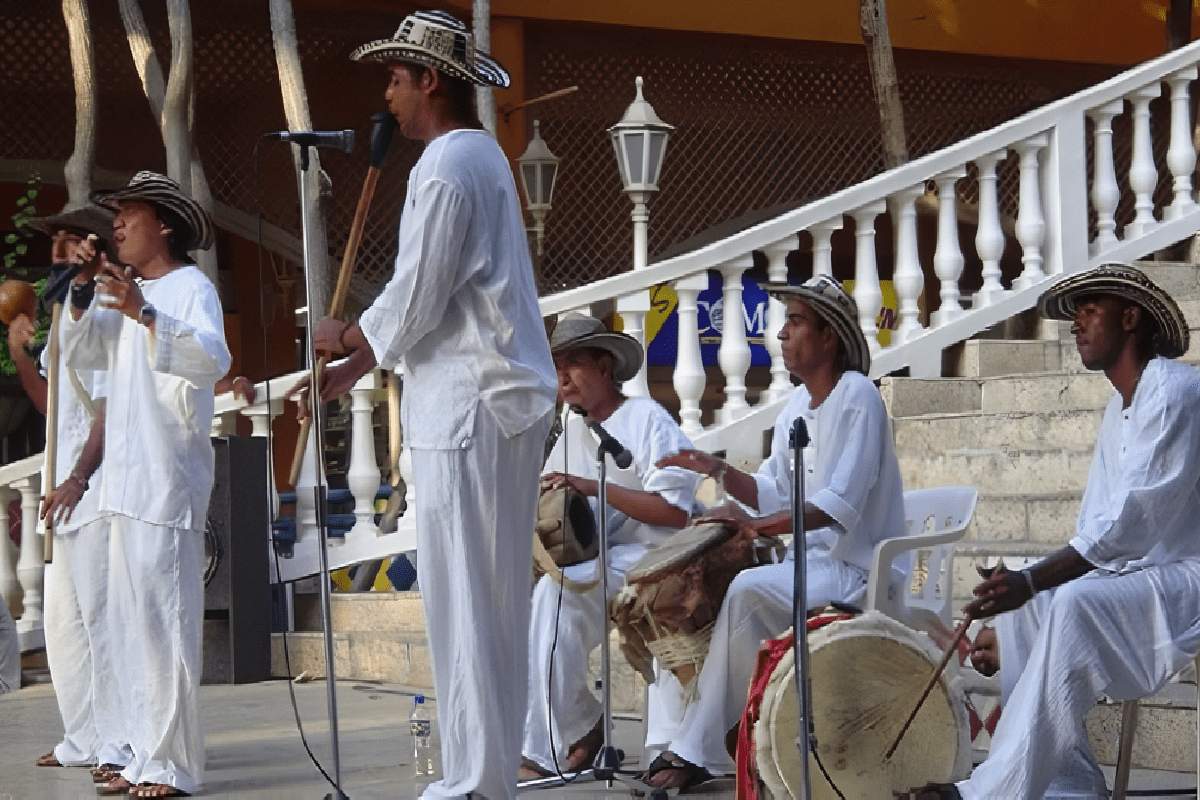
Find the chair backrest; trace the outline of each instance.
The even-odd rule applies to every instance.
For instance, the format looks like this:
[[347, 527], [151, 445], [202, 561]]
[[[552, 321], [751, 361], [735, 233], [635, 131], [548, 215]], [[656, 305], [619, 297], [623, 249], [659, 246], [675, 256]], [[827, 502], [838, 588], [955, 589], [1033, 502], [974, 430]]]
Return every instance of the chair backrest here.
[[914, 629], [928, 630], [935, 625], [943, 629], [950, 629], [952, 619], [951, 598], [954, 543], [962, 537], [973, 516], [978, 494], [972, 486], [949, 486], [905, 491], [906, 533], [905, 537], [883, 541], [877, 545], [867, 591], [866, 608], [878, 610]]

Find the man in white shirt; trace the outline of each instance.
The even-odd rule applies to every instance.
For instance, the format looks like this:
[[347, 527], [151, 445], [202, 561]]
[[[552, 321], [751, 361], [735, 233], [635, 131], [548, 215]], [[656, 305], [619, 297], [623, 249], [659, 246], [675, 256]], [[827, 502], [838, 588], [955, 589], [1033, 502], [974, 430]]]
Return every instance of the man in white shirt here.
[[1188, 325], [1174, 300], [1136, 267], [1108, 264], [1060, 279], [1038, 301], [1044, 316], [1069, 321], [1085, 368], [1103, 371], [1117, 391], [1105, 410], [1074, 536], [1068, 545], [1026, 570], [996, 573], [973, 590], [977, 598], [964, 611], [977, 618], [1010, 611], [996, 619], [1002, 674], [1016, 679], [992, 739], [989, 757], [965, 782], [927, 786], [910, 794], [919, 800], [1108, 797], [1105, 780], [1091, 753], [1082, 721], [1100, 694], [1127, 700], [1154, 693], [1200, 649], [1200, 372], [1174, 360], [1188, 351]]
[[[787, 303], [787, 317], [779, 336], [787, 369], [801, 381], [775, 423], [771, 453], [755, 475], [743, 473], [709, 454], [691, 449], [660, 461], [715, 477], [731, 497], [765, 515], [754, 520], [734, 504], [707, 516], [748, 523], [764, 534], [790, 532], [793, 455], [788, 438], [796, 417], [804, 417], [810, 441], [805, 450], [806, 609], [817, 608], [833, 601], [856, 602], [863, 596], [875, 543], [904, 534], [905, 519], [902, 486], [883, 401], [868, 377], [870, 353], [853, 299], [830, 277], [818, 275], [801, 286], [765, 284], [768, 291]], [[666, 748], [649, 767], [647, 782], [660, 787], [689, 787], [716, 774], [733, 771], [726, 741], [741, 718], [760, 643], [791, 628], [794, 572], [791, 549], [784, 563], [745, 570], [733, 580], [716, 621], [709, 652], [697, 681], [697, 698], [688, 706]]]
[[104, 431], [104, 468], [99, 486], [99, 510], [107, 518], [112, 552], [107, 580], [107, 615], [123, 640], [114, 644], [113, 662], [119, 676], [120, 711], [134, 759], [99, 791], [108, 795], [127, 791], [131, 797], [162, 797], [196, 792], [202, 787], [205, 755], [197, 701], [202, 662], [204, 531], [214, 475], [214, 458], [210, 438], [215, 383], [228, 372], [231, 357], [224, 339], [222, 310], [215, 287], [191, 261], [189, 251], [211, 247], [214, 233], [208, 214], [169, 177], [142, 170], [121, 190], [93, 193], [93, 201], [117, 210], [113, 236], [123, 268], [102, 257], [96, 296], [86, 311], [65, 315], [62, 335], [65, 362], [76, 368], [106, 370], [109, 388]]
[[[640, 343], [626, 334], [608, 332], [601, 321], [572, 312], [560, 319], [549, 341], [559, 379], [559, 396], [568, 410], [568, 421], [546, 462], [542, 485], [548, 489], [569, 486], [591, 499], [593, 513], [599, 515], [597, 452], [599, 442], [587, 423], [597, 423], [632, 454], [631, 466], [621, 470], [610, 461], [606, 468], [606, 529], [608, 541], [609, 598], [623, 587], [626, 569], [688, 522], [700, 477], [677, 467], [657, 467], [658, 460], [692, 446], [690, 441], [663, 407], [650, 398], [623, 396], [619, 385], [635, 377], [644, 358]], [[606, 631], [607, 600], [600, 583], [598, 558], [562, 569], [569, 585], [564, 585], [547, 573], [534, 586], [529, 649], [529, 696], [524, 735], [522, 777], [533, 778], [588, 768], [602, 745], [601, 706], [588, 685], [588, 657]]]
[[492, 57], [477, 51], [463, 23], [447, 13], [426, 10], [407, 17], [393, 38], [363, 44], [351, 58], [383, 62], [392, 77], [385, 96], [402, 134], [427, 146], [409, 176], [393, 277], [355, 325], [324, 319], [313, 338], [318, 350], [351, 354], [326, 372], [321, 398], [338, 397], [375, 366], [403, 370], [402, 423], [415, 474], [419, 575], [434, 673], [444, 778], [425, 788], [423, 798], [482, 796], [498, 800], [515, 796], [525, 704], [533, 529], [541, 464], [555, 398], [555, 373], [538, 304], [522, 213], [509, 163], [494, 138], [483, 129], [474, 112], [474, 86], [508, 86], [509, 74]]

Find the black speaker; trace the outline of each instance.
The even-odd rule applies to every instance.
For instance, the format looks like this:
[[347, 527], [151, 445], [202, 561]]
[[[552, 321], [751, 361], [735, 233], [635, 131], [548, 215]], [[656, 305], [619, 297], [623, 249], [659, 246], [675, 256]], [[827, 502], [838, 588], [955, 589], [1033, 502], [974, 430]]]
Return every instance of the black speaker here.
[[206, 524], [205, 606], [202, 683], [249, 683], [271, 678], [271, 601], [268, 560], [270, 541], [267, 439], [238, 437], [212, 439], [215, 455], [214, 483]]

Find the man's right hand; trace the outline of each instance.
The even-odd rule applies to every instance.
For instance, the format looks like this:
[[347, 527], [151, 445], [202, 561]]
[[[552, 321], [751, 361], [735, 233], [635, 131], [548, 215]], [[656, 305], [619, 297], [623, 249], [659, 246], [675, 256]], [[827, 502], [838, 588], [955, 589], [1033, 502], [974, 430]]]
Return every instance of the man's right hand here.
[[713, 522], [725, 522], [740, 526], [754, 520], [742, 507], [732, 502], [709, 510], [696, 519], [696, 523]]
[[18, 354], [23, 354], [36, 335], [36, 330], [33, 322], [26, 314], [20, 314], [8, 325], [8, 344], [11, 355], [16, 358]]
[[710, 454], [699, 450], [685, 449], [677, 453], [663, 458], [656, 463], [656, 467], [661, 468], [673, 466], [678, 467], [707, 476], [716, 471], [723, 464], [722, 460]]

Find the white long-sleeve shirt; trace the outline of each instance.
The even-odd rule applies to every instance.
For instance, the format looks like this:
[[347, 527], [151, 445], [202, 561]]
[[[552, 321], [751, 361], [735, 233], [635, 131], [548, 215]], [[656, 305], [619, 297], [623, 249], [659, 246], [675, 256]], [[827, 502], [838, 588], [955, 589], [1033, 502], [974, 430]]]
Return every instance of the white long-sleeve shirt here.
[[1105, 411], [1077, 523], [1077, 532], [1069, 544], [1097, 568], [1119, 571], [1200, 558], [1200, 372], [1189, 365], [1158, 357], [1148, 363], [1137, 385], [1129, 408], [1123, 408], [1120, 393], [1111, 399]]
[[837, 524], [805, 533], [809, 546], [829, 547], [831, 556], [864, 569], [870, 569], [874, 546], [882, 540], [905, 535], [905, 514], [902, 483], [888, 425], [886, 409], [874, 384], [861, 373], [846, 371], [828, 397], [816, 409], [810, 409], [811, 397], [804, 386], [796, 387], [774, 425], [771, 453], [754, 476], [757, 486], [759, 512], [766, 515], [790, 508], [794, 450], [789, 445], [789, 434], [796, 418], [803, 415], [810, 439], [803, 452], [805, 501], [826, 512]]
[[374, 303], [360, 317], [360, 327], [380, 366], [392, 370], [403, 359], [402, 421], [407, 446], [417, 449], [455, 449], [468, 447], [476, 410], [481, 405], [495, 417], [503, 434], [510, 437], [526, 430], [553, 409], [557, 381], [540, 313], [521, 210], [509, 165], [495, 140], [483, 130], [453, 130], [430, 142], [410, 174], [400, 225], [398, 254], [394, 274]]
[[62, 335], [65, 362], [80, 369], [104, 369], [109, 373], [105, 431], [104, 468], [98, 501], [101, 513], [116, 513], [156, 525], [193, 529], [204, 526], [212, 488], [214, 459], [210, 438], [215, 383], [229, 371], [231, 358], [224, 338], [222, 310], [215, 287], [196, 266], [188, 265], [140, 285], [146, 301], [158, 310], [155, 332], [96, 300], [76, 323], [64, 313]]

